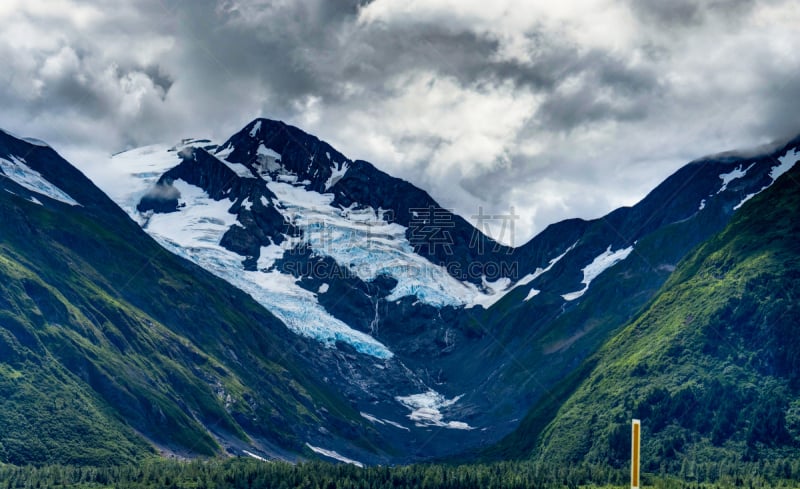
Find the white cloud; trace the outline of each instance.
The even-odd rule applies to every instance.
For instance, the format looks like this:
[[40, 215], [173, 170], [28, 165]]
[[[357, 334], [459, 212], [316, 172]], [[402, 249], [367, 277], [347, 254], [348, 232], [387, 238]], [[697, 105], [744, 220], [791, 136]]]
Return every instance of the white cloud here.
[[80, 77], [79, 70], [80, 62], [74, 50], [68, 46], [64, 46], [57, 52], [46, 58], [40, 70], [40, 74], [46, 79], [55, 79], [67, 76], [73, 76]]
[[82, 29], [91, 27], [102, 20], [104, 16], [99, 8], [88, 3], [69, 0], [4, 0], [0, 5], [0, 17], [3, 21], [14, 20], [20, 21], [28, 17], [39, 19], [56, 20], [60, 22], [65, 22]]

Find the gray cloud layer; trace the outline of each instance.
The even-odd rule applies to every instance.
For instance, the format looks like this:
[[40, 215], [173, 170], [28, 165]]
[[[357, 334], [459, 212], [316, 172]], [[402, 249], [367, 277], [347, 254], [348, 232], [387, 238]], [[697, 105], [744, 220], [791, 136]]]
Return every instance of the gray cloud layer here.
[[517, 245], [550, 222], [568, 217], [596, 217], [619, 205], [630, 204], [683, 163], [706, 153], [761, 144], [800, 131], [799, 11], [794, 1], [717, 0], [664, 2], [653, 0], [590, 1], [559, 7], [498, 1], [490, 5], [472, 0], [346, 1], [312, 0], [219, 0], [118, 2], [110, 0], [6, 1], [0, 9], [0, 63], [6, 68], [0, 78], [1, 126], [49, 141], [80, 164], [91, 165], [97, 154], [188, 136], [224, 138], [258, 115], [284, 119], [326, 139], [352, 158], [364, 158], [431, 191], [438, 200], [469, 218], [480, 205], [497, 213], [513, 205], [521, 218]]

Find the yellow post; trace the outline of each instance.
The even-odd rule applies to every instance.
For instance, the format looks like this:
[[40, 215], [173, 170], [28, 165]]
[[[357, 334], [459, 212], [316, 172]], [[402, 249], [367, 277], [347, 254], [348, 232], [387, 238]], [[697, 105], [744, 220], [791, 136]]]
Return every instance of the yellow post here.
[[631, 473], [631, 489], [640, 489], [640, 447], [641, 427], [640, 420], [636, 419], [632, 419], [632, 438]]

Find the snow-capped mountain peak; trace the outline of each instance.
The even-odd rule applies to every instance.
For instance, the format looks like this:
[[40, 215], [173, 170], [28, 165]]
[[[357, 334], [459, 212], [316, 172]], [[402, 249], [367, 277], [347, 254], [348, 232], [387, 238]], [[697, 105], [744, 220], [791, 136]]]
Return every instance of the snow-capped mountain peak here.
[[326, 143], [282, 122], [262, 118], [254, 120], [216, 149], [214, 154], [230, 164], [242, 165], [256, 174], [275, 180], [301, 184], [307, 189], [322, 192], [329, 190], [342, 176], [351, 162], [343, 155]]
[[282, 123], [258, 119], [218, 147], [206, 139], [186, 140], [175, 146], [153, 146], [114, 155], [111, 164], [131, 181], [125, 185], [118, 181], [108, 192], [142, 227], [168, 249], [191, 260], [246, 291], [296, 332], [332, 345], [341, 340], [360, 352], [380, 358], [391, 358], [392, 352], [368, 334], [352, 328], [343, 319], [333, 316], [318, 303], [316, 289], [337, 279], [354, 280], [367, 284], [379, 279], [393, 282], [384, 295], [373, 300], [396, 301], [406, 298], [436, 307], [487, 306], [503, 296], [503, 292], [454, 278], [447, 269], [416, 253], [408, 238], [408, 228], [392, 220], [393, 210], [353, 202], [346, 206], [335, 202], [336, 196], [329, 192], [348, 173], [352, 162], [326, 144]]

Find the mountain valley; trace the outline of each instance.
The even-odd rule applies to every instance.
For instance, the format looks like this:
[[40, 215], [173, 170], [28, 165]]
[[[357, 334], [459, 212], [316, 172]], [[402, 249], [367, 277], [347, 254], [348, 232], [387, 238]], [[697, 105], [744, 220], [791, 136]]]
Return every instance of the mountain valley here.
[[[257, 118], [221, 144], [200, 138], [134, 149], [112, 156], [102, 176], [84, 175], [48, 146], [0, 133], [1, 268], [0, 376], [4, 393], [0, 461], [17, 464], [48, 463], [108, 464], [137, 460], [158, 452], [186, 457], [226, 454], [293, 460], [316, 457], [366, 465], [451, 459], [544, 458], [622, 465], [623, 428], [631, 415], [653, 420], [647, 454], [675, 473], [689, 452], [711, 461], [741, 453], [752, 459], [796, 448], [797, 352], [791, 341], [796, 315], [796, 227], [799, 138], [757, 155], [725, 154], [696, 160], [681, 168], [638, 203], [593, 220], [573, 219], [552, 224], [521, 247], [503, 245], [411, 184], [388, 175], [366, 161], [348, 159], [325, 142], [283, 122]], [[720, 396], [733, 399], [701, 422], [674, 408], [688, 399], [698, 405]], [[781, 417], [781, 440], [773, 445], [752, 427], [752, 418]], [[735, 386], [764, 384], [763, 391]], [[773, 282], [782, 292], [767, 295]]]

